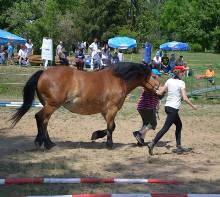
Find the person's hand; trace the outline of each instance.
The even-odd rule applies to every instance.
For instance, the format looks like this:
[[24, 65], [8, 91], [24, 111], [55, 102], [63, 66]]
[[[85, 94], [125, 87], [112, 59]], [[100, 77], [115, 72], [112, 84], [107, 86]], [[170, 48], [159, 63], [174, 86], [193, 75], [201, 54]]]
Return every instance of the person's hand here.
[[157, 96], [158, 95], [160, 95], [160, 90], [158, 88], [156, 91]]

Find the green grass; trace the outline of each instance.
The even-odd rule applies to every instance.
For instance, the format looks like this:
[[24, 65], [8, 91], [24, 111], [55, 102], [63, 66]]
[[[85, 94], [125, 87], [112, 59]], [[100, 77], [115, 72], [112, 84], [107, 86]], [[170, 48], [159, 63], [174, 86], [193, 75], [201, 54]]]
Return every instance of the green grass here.
[[[207, 66], [211, 64], [213, 65], [220, 64], [220, 54], [210, 53], [203, 53], [185, 52], [175, 52], [176, 56], [177, 59], [179, 55], [183, 55], [184, 59], [184, 61], [186, 61], [189, 67], [194, 68], [202, 67]], [[140, 62], [143, 60], [144, 56], [144, 51], [142, 50], [140, 50], [138, 54], [125, 54], [125, 60], [128, 61], [132, 60], [132, 61], [136, 62]], [[152, 54], [152, 58], [154, 57], [155, 53], [154, 51]], [[168, 55], [169, 57], [171, 53], [175, 53], [173, 52], [168, 52]]]
[[[206, 70], [208, 65], [212, 64], [216, 73], [216, 84], [220, 86], [220, 54], [208, 53], [203, 53], [181, 52], [176, 52], [176, 56], [183, 55], [184, 57], [184, 61], [186, 61], [188, 65], [193, 71], [193, 76], [201, 74]], [[0, 75], [0, 95], [0, 99], [9, 100], [21, 100], [23, 84], [15, 85], [6, 85], [1, 83], [25, 83], [29, 76]], [[6, 73], [27, 74], [31, 74], [38, 70], [43, 68], [36, 66], [27, 67], [9, 66], [0, 66], [0, 73]], [[197, 80], [193, 77], [189, 77], [184, 79], [186, 82], [188, 90], [187, 91], [191, 92], [192, 90], [209, 87], [211, 85], [205, 80]], [[144, 51], [140, 50], [138, 54], [125, 54], [125, 60], [128, 61], [140, 62], [143, 60], [144, 54], [143, 56]], [[129, 97], [129, 101], [137, 101], [140, 94], [140, 89], [135, 89], [137, 90], [132, 91]], [[204, 95], [206, 96], [220, 96], [219, 91], [210, 93]], [[163, 82], [168, 78], [164, 75], [162, 82]], [[168, 52], [168, 56], [169, 55], [174, 52]], [[200, 98], [195, 101], [199, 102]], [[152, 53], [152, 57], [153, 55], [156, 53]]]

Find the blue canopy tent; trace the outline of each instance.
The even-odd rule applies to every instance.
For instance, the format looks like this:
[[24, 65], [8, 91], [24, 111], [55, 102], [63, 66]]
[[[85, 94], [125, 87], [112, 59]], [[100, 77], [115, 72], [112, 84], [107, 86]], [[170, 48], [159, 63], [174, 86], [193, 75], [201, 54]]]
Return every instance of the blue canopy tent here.
[[10, 42], [15, 45], [20, 44], [24, 44], [26, 43], [26, 39], [20, 37], [11, 33], [0, 29], [0, 45], [4, 45], [8, 43], [9, 42]]
[[137, 47], [137, 43], [136, 40], [128, 37], [115, 37], [113, 38], [112, 38], [108, 40], [108, 44], [111, 48], [122, 49], [129, 49]]
[[186, 51], [190, 49], [189, 45], [188, 44], [188, 43], [179, 42], [175, 41], [171, 41], [173, 42], [168, 42], [161, 45], [160, 44], [160, 49], [166, 51]]

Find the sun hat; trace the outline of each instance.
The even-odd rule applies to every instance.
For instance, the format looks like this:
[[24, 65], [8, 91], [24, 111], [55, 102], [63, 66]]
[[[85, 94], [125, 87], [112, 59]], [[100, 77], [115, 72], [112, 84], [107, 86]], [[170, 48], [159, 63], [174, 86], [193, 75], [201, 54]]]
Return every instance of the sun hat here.
[[161, 74], [158, 69], [152, 69], [152, 73], [155, 75], [160, 76]]
[[187, 69], [183, 66], [176, 66], [172, 69], [175, 70], [185, 71]]

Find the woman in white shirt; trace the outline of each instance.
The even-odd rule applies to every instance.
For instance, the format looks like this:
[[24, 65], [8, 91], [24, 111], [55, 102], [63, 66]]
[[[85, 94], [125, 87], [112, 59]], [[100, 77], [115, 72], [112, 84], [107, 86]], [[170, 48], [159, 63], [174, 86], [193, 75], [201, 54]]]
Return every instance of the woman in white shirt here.
[[163, 95], [166, 91], [168, 94], [165, 106], [165, 111], [167, 115], [167, 117], [163, 126], [161, 130], [160, 130], [152, 141], [152, 142], [147, 145], [149, 152], [150, 155], [153, 155], [153, 148], [162, 137], [169, 129], [172, 125], [173, 124], [175, 124], [176, 128], [175, 134], [176, 138], [176, 144], [177, 148], [176, 151], [177, 153], [181, 153], [188, 150], [182, 148], [181, 143], [181, 137], [182, 123], [178, 113], [181, 103], [181, 99], [182, 99], [194, 109], [197, 109], [196, 106], [191, 103], [187, 96], [185, 88], [185, 82], [180, 77], [184, 76], [185, 68], [184, 66], [177, 66], [173, 68], [174, 78], [172, 78], [168, 79], [163, 87], [159, 90], [157, 92], [158, 95]]
[[31, 56], [32, 54], [33, 56], [33, 44], [31, 39], [29, 39], [27, 43], [25, 45], [27, 49], [27, 57]]

